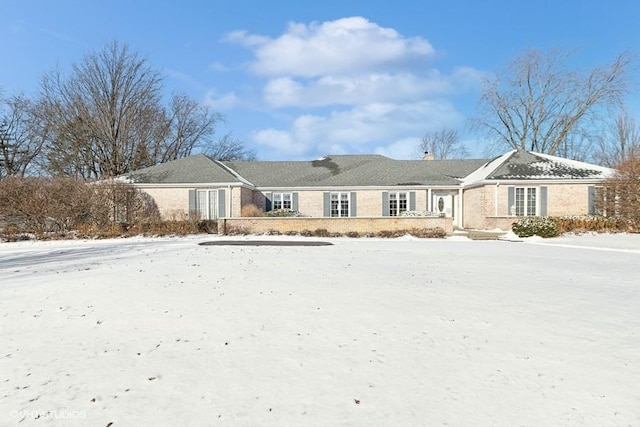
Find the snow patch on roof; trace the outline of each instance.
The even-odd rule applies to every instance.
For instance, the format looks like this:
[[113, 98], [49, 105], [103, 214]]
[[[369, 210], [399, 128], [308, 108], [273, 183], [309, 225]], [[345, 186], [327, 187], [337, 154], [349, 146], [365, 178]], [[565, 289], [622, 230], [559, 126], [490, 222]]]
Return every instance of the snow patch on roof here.
[[615, 170], [613, 169], [588, 163], [564, 158], [546, 154], [531, 152], [535, 155], [546, 159], [557, 164], [561, 164], [566, 166], [570, 168], [596, 171], [600, 174], [597, 176], [593, 176], [593, 178], [609, 178], [615, 175]]
[[488, 162], [484, 165], [461, 180], [463, 185], [465, 185], [485, 180], [493, 172], [509, 158], [517, 150], [512, 150]]

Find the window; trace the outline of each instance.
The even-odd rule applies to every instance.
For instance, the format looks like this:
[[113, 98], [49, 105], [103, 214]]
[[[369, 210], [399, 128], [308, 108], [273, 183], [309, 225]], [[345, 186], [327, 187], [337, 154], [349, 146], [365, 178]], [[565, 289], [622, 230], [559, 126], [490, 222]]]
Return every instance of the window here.
[[536, 188], [526, 187], [515, 187], [515, 216], [533, 216], [537, 215], [537, 193]]
[[293, 209], [292, 202], [293, 198], [291, 193], [273, 193], [273, 209], [275, 210], [282, 209], [291, 210]]
[[200, 219], [215, 219], [218, 217], [217, 206], [217, 190], [196, 190], [196, 210]]
[[349, 193], [341, 192], [337, 193], [330, 193], [330, 217], [349, 217]]
[[396, 193], [389, 193], [389, 216], [400, 216], [402, 213], [407, 211], [407, 192], [398, 192]]

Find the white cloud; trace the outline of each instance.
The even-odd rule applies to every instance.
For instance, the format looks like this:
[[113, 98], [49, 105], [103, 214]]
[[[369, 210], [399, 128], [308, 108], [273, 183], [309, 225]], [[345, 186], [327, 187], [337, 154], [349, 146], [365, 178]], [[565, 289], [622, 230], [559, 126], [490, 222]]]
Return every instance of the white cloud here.
[[409, 61], [432, 56], [435, 51], [429, 42], [421, 37], [404, 37], [392, 28], [384, 28], [361, 17], [351, 17], [320, 23], [314, 22], [308, 25], [299, 23], [290, 23], [285, 33], [276, 39], [250, 34], [244, 31], [237, 31], [227, 35], [226, 40], [239, 42], [254, 50], [255, 60], [251, 65], [251, 70], [258, 74], [272, 76], [292, 76], [311, 77], [332, 74], [350, 73], [403, 64]]
[[231, 71], [231, 67], [228, 66], [218, 61], [215, 61], [209, 65], [209, 69], [220, 72], [226, 72]]
[[215, 90], [209, 90], [206, 94], [203, 103], [214, 110], [223, 110], [221, 111], [229, 110], [238, 105], [240, 101], [237, 96], [233, 92], [229, 92], [224, 94], [218, 95]]
[[272, 149], [279, 153], [284, 153], [289, 156], [292, 155], [299, 155], [304, 153], [308, 150], [305, 144], [299, 141], [295, 142], [293, 136], [290, 132], [273, 129], [264, 129], [253, 133], [252, 138], [256, 143]]
[[445, 75], [436, 70], [429, 71], [426, 76], [418, 76], [408, 72], [392, 74], [388, 73], [365, 73], [358, 75], [327, 75], [306, 83], [301, 82], [289, 77], [276, 78], [268, 81], [264, 88], [264, 99], [267, 104], [274, 107], [318, 107], [332, 105], [360, 105], [375, 102], [414, 102], [425, 98], [460, 92], [477, 86], [482, 75], [479, 71], [468, 68], [461, 68], [456, 70], [450, 75]]
[[[310, 156], [341, 153], [370, 153], [386, 149], [398, 151], [393, 146], [394, 142], [412, 137], [417, 147], [420, 136], [426, 132], [448, 126], [455, 126], [463, 120], [461, 116], [447, 101], [423, 101], [409, 104], [375, 103], [356, 107], [345, 111], [334, 111], [326, 115], [310, 114], [303, 115], [294, 120], [288, 130], [267, 129], [254, 133], [252, 138], [256, 144], [270, 147], [273, 158], [305, 155]], [[403, 148], [402, 157], [407, 150]]]
[[381, 145], [372, 150], [373, 153], [382, 155], [396, 159], [420, 159], [419, 152], [420, 136], [415, 136], [417, 137], [404, 138], [394, 141], [387, 145]]
[[227, 34], [224, 40], [231, 42], [238, 42], [243, 44], [247, 46], [258, 46], [263, 45], [269, 43], [270, 39], [266, 36], [254, 35], [250, 34], [246, 31], [242, 30], [236, 30], [238, 31], [233, 31]]
[[255, 55], [247, 67], [263, 82], [263, 111], [282, 109], [291, 121], [283, 127], [267, 127], [252, 132], [250, 137], [256, 145], [264, 147], [269, 159], [308, 158], [328, 154], [377, 152], [396, 158], [412, 158], [416, 156], [419, 139], [426, 132], [448, 127], [457, 128], [464, 120], [447, 98], [477, 88], [483, 74], [471, 67], [459, 67], [445, 73], [429, 65], [427, 61], [435, 57], [435, 50], [424, 37], [408, 37], [391, 28], [385, 28], [362, 17], [353, 17], [318, 23], [290, 23], [283, 34], [274, 38], [237, 31], [227, 35], [226, 40], [243, 44]]

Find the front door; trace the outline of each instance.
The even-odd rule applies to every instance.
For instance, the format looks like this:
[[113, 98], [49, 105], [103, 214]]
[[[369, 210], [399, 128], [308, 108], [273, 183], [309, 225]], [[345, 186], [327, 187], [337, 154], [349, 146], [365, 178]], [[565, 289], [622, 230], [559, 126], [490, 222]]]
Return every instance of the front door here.
[[450, 217], [454, 217], [453, 200], [453, 195], [450, 193], [441, 193], [433, 192], [433, 200], [432, 211], [442, 216]]

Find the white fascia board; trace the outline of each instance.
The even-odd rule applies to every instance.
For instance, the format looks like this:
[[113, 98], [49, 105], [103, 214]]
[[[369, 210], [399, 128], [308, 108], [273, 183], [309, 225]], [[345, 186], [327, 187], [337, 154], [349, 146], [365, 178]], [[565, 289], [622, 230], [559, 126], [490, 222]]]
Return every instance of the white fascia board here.
[[488, 162], [473, 172], [462, 179], [462, 184], [465, 188], [469, 185], [473, 184], [477, 182], [482, 182], [501, 165], [513, 154], [517, 151], [516, 150], [512, 150]]
[[479, 181], [468, 184], [463, 187], [464, 189], [468, 189], [486, 186], [504, 185], [511, 186], [515, 185], [524, 187], [528, 186], [551, 185], [589, 184], [597, 185], [603, 183], [604, 179], [600, 178], [596, 178], [580, 179], [576, 178], [572, 179], [550, 179], [512, 179], [490, 180]]
[[233, 187], [241, 187], [246, 186], [245, 184], [236, 182], [227, 183], [221, 182], [214, 182], [212, 183], [132, 183], [131, 185], [141, 189], [148, 188], [210, 188]]
[[458, 185], [424, 185], [420, 185], [382, 186], [330, 186], [308, 187], [257, 187], [256, 190], [263, 192], [298, 191], [337, 191], [380, 190], [415, 189], [447, 189], [456, 190], [462, 188]]
[[212, 160], [216, 163], [222, 167], [237, 178], [239, 180], [243, 183], [254, 188], [255, 188], [255, 185], [240, 175], [234, 170], [227, 166], [223, 163], [219, 161], [215, 160]]

